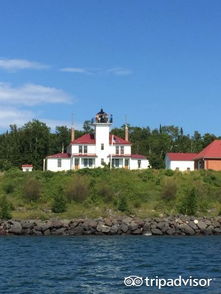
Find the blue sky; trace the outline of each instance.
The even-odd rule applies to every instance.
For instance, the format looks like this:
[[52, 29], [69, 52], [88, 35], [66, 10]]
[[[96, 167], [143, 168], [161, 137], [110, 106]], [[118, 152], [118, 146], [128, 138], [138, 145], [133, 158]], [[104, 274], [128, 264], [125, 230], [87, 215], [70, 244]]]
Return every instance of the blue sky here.
[[203, 133], [209, 132], [221, 135], [221, 113], [221, 1], [199, 0], [160, 0], [156, 1], [144, 0], [66, 0], [10, 1], [2, 0], [0, 4], [0, 132], [5, 131], [12, 122], [20, 125], [34, 118], [44, 121], [52, 127], [65, 124], [70, 126], [72, 113], [77, 127], [81, 125], [84, 120], [89, 119], [102, 107], [114, 116], [114, 126], [121, 126], [124, 122], [126, 114], [129, 124], [137, 126], [149, 126], [156, 129], [160, 125], [175, 125], [183, 127], [185, 133], [192, 133], [197, 130]]

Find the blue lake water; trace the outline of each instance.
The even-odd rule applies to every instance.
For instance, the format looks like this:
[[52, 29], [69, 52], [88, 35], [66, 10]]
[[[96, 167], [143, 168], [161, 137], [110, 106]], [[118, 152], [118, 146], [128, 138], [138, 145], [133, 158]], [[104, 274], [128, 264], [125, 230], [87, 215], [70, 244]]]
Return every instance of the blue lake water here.
[[[176, 293], [188, 293], [193, 294], [198, 293], [221, 294], [221, 236], [197, 237], [174, 237], [116, 236], [99, 236], [93, 237], [86, 236], [84, 237], [0, 237], [0, 293], [21, 294], [57, 294], [70, 293], [85, 294], [94, 293], [98, 294], [125, 293], [159, 293], [163, 294]], [[160, 290], [155, 287], [148, 287], [144, 284], [139, 287], [133, 286], [129, 287], [124, 285], [124, 277], [133, 276], [154, 278], [158, 276], [166, 279], [176, 278], [180, 275], [184, 278], [191, 276], [195, 278], [214, 278], [210, 287], [165, 287]]]

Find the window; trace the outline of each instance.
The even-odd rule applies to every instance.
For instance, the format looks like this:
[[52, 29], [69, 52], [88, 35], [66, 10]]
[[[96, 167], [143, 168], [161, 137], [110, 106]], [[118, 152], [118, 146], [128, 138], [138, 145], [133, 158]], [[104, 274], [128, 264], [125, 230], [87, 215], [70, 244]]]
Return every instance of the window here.
[[121, 154], [124, 154], [124, 146], [121, 146], [120, 148]]
[[79, 153], [82, 153], [82, 145], [79, 145]]
[[138, 168], [141, 168], [141, 160], [138, 160]]
[[112, 166], [115, 167], [119, 167], [119, 159], [112, 159]]
[[119, 154], [119, 146], [116, 146], [116, 154]]
[[125, 167], [128, 167], [129, 165], [129, 159], [125, 159]]
[[75, 166], [78, 166], [79, 164], [79, 158], [75, 158]]
[[61, 158], [58, 158], [57, 165], [57, 167], [61, 167], [62, 165]]
[[105, 144], [101, 143], [101, 150], [104, 150], [104, 145]]
[[89, 161], [89, 167], [92, 167], [93, 165], [93, 159], [90, 158]]
[[88, 160], [89, 159], [85, 158], [83, 160], [84, 167], [87, 167], [88, 165]]
[[85, 153], [89, 152], [86, 150], [88, 149], [87, 146], [84, 146], [84, 153]]
[[101, 165], [105, 164], [104, 163], [104, 158], [101, 158]]
[[188, 166], [187, 171], [190, 171], [190, 167], [189, 168]]

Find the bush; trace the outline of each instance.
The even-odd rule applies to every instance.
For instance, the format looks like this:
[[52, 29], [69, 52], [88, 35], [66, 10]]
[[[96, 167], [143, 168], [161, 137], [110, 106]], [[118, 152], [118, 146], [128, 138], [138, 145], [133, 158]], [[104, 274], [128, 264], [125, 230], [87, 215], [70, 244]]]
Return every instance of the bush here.
[[29, 201], [35, 201], [39, 200], [40, 196], [41, 188], [41, 186], [38, 180], [34, 178], [28, 178], [25, 182], [23, 188], [24, 189], [23, 192], [25, 199]]
[[71, 201], [73, 200], [79, 202], [83, 202], [89, 195], [89, 182], [87, 178], [83, 176], [78, 176], [80, 175], [76, 176], [71, 181], [67, 187], [65, 193], [68, 199]]
[[119, 200], [118, 205], [118, 210], [124, 212], [129, 211], [128, 204], [126, 199], [123, 195]]
[[174, 200], [176, 197], [177, 189], [177, 185], [175, 181], [172, 179], [167, 179], [164, 183], [162, 188], [161, 195], [162, 199], [167, 200], [165, 201]]
[[67, 201], [65, 197], [61, 194], [54, 196], [54, 200], [52, 206], [52, 212], [57, 213], [61, 213], [66, 211], [67, 205]]
[[0, 200], [0, 218], [3, 219], [11, 219], [11, 213], [12, 207], [10, 203], [7, 199], [6, 196], [3, 196]]
[[113, 192], [112, 187], [105, 183], [101, 183], [97, 188], [97, 194], [102, 197], [102, 200], [109, 202], [111, 202], [113, 199]]
[[186, 195], [185, 195], [181, 201], [180, 205], [179, 210], [180, 213], [186, 215], [195, 215], [197, 211], [197, 197], [196, 192], [194, 188], [190, 189], [192, 190], [187, 191]]
[[9, 182], [10, 183], [5, 183], [7, 184], [3, 185], [3, 189], [6, 194], [9, 194], [13, 192], [14, 190], [14, 185], [13, 184]]
[[166, 169], [165, 171], [165, 175], [168, 176], [173, 176], [174, 175], [174, 171], [170, 169]]

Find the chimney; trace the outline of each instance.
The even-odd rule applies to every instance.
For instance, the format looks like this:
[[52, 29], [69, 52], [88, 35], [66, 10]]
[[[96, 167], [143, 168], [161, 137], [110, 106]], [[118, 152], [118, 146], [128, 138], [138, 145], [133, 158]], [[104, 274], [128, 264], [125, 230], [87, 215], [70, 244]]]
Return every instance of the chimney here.
[[126, 123], [125, 128], [125, 140], [128, 141], [129, 137], [128, 131], [128, 127]]
[[71, 129], [71, 142], [75, 140], [75, 131], [73, 127]]

